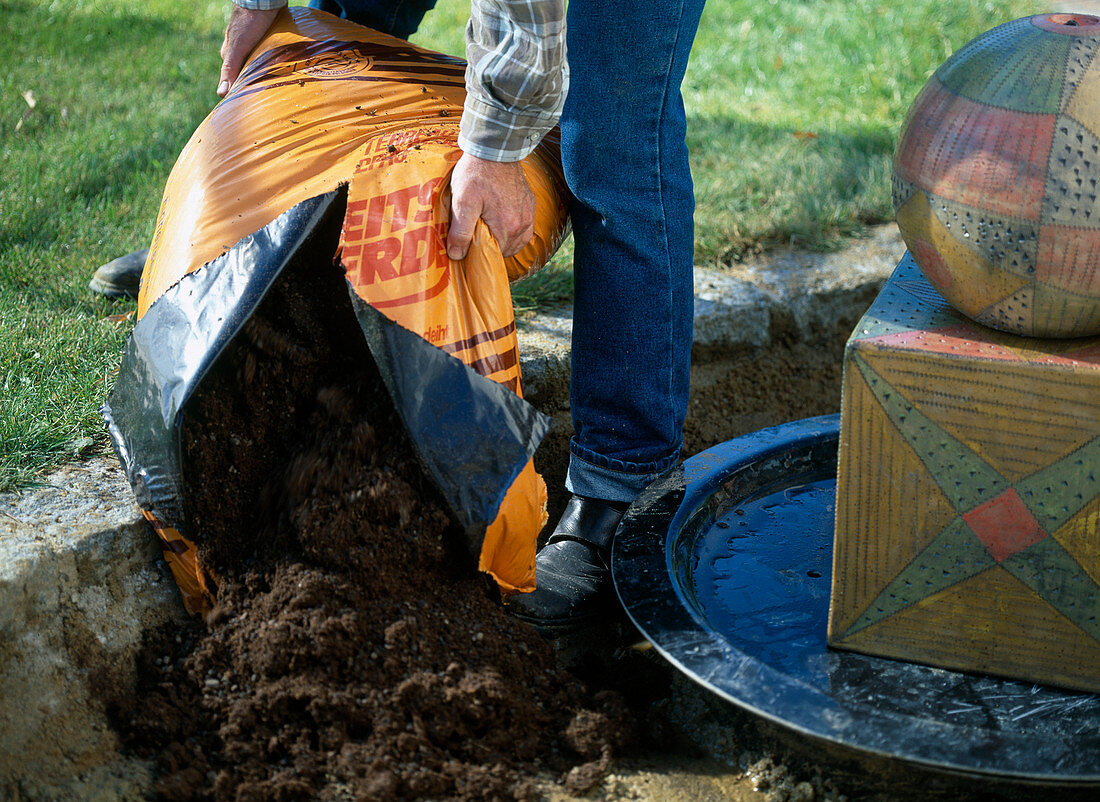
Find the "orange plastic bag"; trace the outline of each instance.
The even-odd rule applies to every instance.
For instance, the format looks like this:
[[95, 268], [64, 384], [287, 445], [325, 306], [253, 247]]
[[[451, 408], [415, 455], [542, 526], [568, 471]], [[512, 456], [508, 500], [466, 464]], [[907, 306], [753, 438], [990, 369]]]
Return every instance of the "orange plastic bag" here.
[[[138, 305], [139, 321], [168, 288], [301, 202], [347, 183], [347, 207], [338, 254], [354, 292], [380, 312], [493, 380], [521, 395], [518, 353], [509, 282], [542, 266], [562, 241], [566, 231], [565, 191], [555, 131], [523, 163], [525, 174], [536, 198], [535, 236], [518, 255], [505, 260], [484, 224], [479, 222], [469, 254], [461, 264], [448, 260], [444, 245], [449, 215], [449, 174], [459, 156], [458, 127], [464, 96], [464, 63], [311, 9], [285, 9], [251, 56], [228, 95], [196, 130], [169, 176], [142, 281]], [[506, 593], [533, 589], [535, 540], [546, 519], [544, 483], [529, 461], [507, 492], [484, 537], [479, 564]], [[207, 605], [209, 592], [190, 540], [146, 509], [163, 541], [164, 553], [192, 611]]]

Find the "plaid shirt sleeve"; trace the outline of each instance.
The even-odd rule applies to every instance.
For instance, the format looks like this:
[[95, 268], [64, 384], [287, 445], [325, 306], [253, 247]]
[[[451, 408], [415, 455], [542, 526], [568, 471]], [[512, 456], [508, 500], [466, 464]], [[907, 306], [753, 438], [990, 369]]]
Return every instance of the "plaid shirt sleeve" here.
[[252, 10], [270, 10], [282, 8], [288, 4], [287, 0], [233, 0], [234, 3], [240, 7]]
[[472, 0], [470, 21], [466, 31], [468, 68], [466, 73], [467, 97], [461, 121], [459, 143], [464, 152], [491, 161], [516, 161], [525, 157], [558, 121], [568, 87], [568, 69], [566, 57], [565, 0]]

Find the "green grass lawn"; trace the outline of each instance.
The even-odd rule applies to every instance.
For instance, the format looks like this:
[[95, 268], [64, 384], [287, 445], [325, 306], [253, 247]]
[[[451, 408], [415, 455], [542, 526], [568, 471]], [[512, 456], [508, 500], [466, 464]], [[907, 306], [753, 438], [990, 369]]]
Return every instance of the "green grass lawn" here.
[[[0, 28], [7, 43], [0, 57], [0, 396], [0, 491], [28, 484], [56, 464], [108, 448], [99, 414], [132, 321], [133, 303], [91, 296], [86, 284], [97, 264], [148, 244], [166, 175], [190, 134], [217, 100], [218, 47], [230, 4], [223, 0], [0, 0]], [[904, 4], [849, 0], [710, 0], [685, 86], [697, 196], [697, 264], [722, 266], [753, 252], [789, 242], [815, 249], [834, 248], [872, 223], [889, 220], [889, 158], [906, 110], [927, 77], [951, 52], [986, 28], [1048, 7], [1032, 1], [913, 0]], [[441, 0], [415, 41], [461, 55], [465, 0]], [[569, 296], [568, 246], [543, 276], [517, 285], [516, 300], [521, 309]]]

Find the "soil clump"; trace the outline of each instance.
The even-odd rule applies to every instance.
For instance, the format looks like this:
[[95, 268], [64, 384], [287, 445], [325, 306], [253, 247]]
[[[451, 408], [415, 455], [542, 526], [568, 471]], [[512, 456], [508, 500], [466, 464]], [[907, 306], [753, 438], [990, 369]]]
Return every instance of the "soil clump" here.
[[534, 777], [550, 777], [574, 794], [598, 785], [613, 757], [636, 741], [637, 722], [617, 693], [593, 691], [557, 666], [550, 648], [531, 629], [503, 613], [494, 583], [480, 574], [439, 494], [424, 473], [378, 374], [348, 302], [341, 270], [302, 258], [288, 266], [244, 328], [219, 358], [186, 408], [181, 433], [186, 510], [203, 568], [217, 584], [217, 603], [201, 623], [153, 637], [141, 658], [137, 693], [109, 700], [113, 720], [130, 751], [155, 759], [159, 774], [155, 791], [161, 799], [262, 800], [319, 799], [521, 799], [534, 797]]

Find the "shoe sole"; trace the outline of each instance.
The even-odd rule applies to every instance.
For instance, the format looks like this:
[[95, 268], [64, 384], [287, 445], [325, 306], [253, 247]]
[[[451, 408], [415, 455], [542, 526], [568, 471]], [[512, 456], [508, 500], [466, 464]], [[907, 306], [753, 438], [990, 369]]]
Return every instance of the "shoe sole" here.
[[94, 277], [89, 283], [89, 288], [95, 293], [106, 296], [116, 298], [125, 298], [136, 299], [138, 296], [138, 292], [128, 287], [102, 281]]
[[571, 619], [566, 622], [547, 622], [541, 619], [537, 620], [511, 613], [515, 619], [531, 625], [542, 638], [551, 646], [560, 664], [567, 668], [572, 668], [580, 665], [592, 657], [605, 658], [623, 648], [631, 647], [644, 640], [623, 610], [617, 614], [595, 615], [581, 620]]
[[511, 617], [530, 625], [541, 635], [546, 638], [562, 637], [588, 630], [599, 623], [601, 618], [595, 615], [581, 619], [574, 618], [558, 621], [547, 621], [546, 619], [529, 617], [509, 610]]

